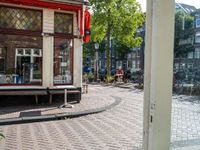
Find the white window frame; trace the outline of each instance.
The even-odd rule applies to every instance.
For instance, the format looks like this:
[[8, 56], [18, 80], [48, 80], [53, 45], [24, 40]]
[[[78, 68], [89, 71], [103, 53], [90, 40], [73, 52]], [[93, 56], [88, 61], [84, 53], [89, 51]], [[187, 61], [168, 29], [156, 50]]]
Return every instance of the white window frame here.
[[[42, 57], [42, 50], [41, 49], [31, 48], [16, 48], [15, 63], [15, 68], [17, 68], [17, 57], [25, 57], [23, 56], [28, 57], [30, 57], [30, 63], [33, 64], [34, 58], [35, 57]], [[34, 68], [30, 69], [30, 81], [33, 82], [37, 82], [37, 81], [41, 82], [43, 80], [41, 79], [33, 79], [33, 69]], [[39, 50], [39, 52], [40, 50], [39, 55], [35, 55], [34, 52], [34, 50]], [[25, 54], [25, 50], [30, 50], [30, 56], [29, 54]], [[18, 54], [19, 50], [23, 50], [23, 54], [19, 54], [19, 52]]]

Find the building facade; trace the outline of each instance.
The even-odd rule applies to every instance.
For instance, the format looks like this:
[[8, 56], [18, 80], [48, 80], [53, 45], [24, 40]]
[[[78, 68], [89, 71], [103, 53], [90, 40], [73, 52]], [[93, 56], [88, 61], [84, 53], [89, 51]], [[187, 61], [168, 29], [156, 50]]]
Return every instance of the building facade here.
[[132, 48], [130, 53], [127, 56], [127, 68], [129, 68], [133, 74], [133, 72], [143, 71], [144, 69], [144, 56], [145, 40], [145, 25], [137, 29], [137, 34], [135, 35], [142, 38], [142, 42], [140, 46], [135, 48]]
[[197, 9], [189, 13], [193, 16], [194, 19], [193, 24], [194, 32], [190, 41], [189, 38], [186, 42], [186, 40], [182, 40], [180, 44], [188, 44], [188, 43], [192, 45], [193, 49], [193, 51], [189, 52], [185, 57], [179, 58], [175, 58], [174, 61], [174, 73], [181, 72], [183, 72], [185, 75], [186, 82], [187, 81], [191, 82], [191, 79], [195, 79], [196, 77], [196, 76], [200, 70], [200, 34], [200, 10], [198, 9]]
[[73, 1], [69, 0], [53, 0], [49, 1], [45, 0], [0, 0], [0, 89], [10, 89], [10, 90], [18, 88], [28, 89], [35, 88], [67, 88], [72, 87], [80, 90], [82, 86], [82, 48], [84, 32], [84, 22], [85, 2], [80, 0]]

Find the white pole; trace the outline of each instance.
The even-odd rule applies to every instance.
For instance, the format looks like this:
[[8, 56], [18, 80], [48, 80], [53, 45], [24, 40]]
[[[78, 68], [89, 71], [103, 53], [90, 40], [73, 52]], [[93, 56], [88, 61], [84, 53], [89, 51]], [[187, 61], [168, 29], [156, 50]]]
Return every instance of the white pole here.
[[70, 104], [68, 104], [67, 95], [67, 89], [64, 89], [64, 104], [60, 105], [59, 108], [73, 108], [74, 106]]
[[65, 91], [64, 94], [65, 92], [64, 97], [64, 104], [67, 104], [67, 89], [63, 90]]
[[145, 78], [144, 109], [144, 150], [170, 150], [170, 140], [171, 118], [171, 109], [172, 87], [173, 61], [173, 52], [174, 30], [175, 4], [175, 0], [147, 0], [147, 10], [146, 35], [145, 62]]

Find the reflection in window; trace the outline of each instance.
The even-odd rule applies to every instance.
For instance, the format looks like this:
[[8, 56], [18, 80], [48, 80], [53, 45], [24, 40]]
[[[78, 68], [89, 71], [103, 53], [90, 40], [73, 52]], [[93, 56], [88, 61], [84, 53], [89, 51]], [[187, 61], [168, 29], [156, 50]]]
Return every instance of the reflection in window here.
[[67, 39], [55, 38], [55, 43], [54, 60], [54, 84], [72, 84], [72, 54], [73, 48], [72, 41], [71, 39]]
[[65, 14], [55, 13], [55, 32], [58, 33], [72, 34], [73, 32], [73, 15], [71, 14]]
[[[0, 45], [3, 45], [0, 49], [0, 85], [3, 84], [11, 84], [16, 85], [23, 84], [36, 85], [40, 85], [42, 82], [42, 48], [41, 50], [42, 44], [42, 38], [40, 37], [36, 37], [17, 35], [4, 35], [0, 34], [0, 40], [1, 38]], [[27, 47], [25, 48], [19, 48], [21, 47]], [[37, 52], [36, 54], [34, 53]]]
[[5, 73], [5, 64], [6, 52], [5, 48], [0, 48], [0, 73]]

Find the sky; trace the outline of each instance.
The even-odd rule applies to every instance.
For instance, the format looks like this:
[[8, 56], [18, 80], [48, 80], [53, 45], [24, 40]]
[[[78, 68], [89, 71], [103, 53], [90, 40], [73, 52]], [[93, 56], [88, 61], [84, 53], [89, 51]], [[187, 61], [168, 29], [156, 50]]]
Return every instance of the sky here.
[[[176, 2], [181, 3], [182, 3], [194, 6], [197, 8], [200, 8], [200, 0], [176, 0]], [[146, 11], [146, 0], [137, 0], [141, 5], [142, 6], [142, 10], [145, 11]]]

